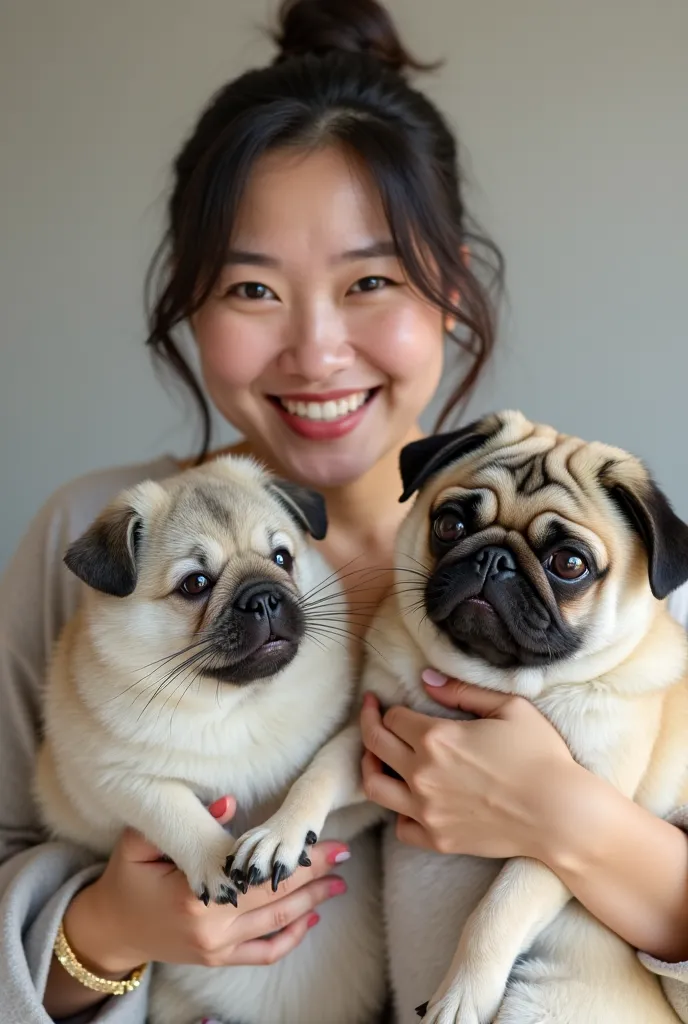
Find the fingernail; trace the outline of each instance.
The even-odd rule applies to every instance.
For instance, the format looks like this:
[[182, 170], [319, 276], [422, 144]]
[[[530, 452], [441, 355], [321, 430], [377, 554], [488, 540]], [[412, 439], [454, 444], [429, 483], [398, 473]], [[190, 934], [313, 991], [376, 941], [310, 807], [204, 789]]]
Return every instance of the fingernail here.
[[427, 668], [422, 673], [422, 679], [428, 686], [435, 687], [443, 686], [447, 682], [448, 678], [447, 676], [432, 668]]
[[342, 863], [350, 859], [351, 855], [350, 851], [346, 849], [342, 849], [342, 850], [334, 852], [328, 855], [327, 859], [327, 863], [333, 865]]
[[209, 806], [209, 813], [215, 818], [219, 818], [227, 811], [228, 801], [227, 797], [222, 797]]
[[312, 913], [307, 920], [307, 928], [309, 929], [315, 926], [320, 920], [320, 916], [316, 913]]
[[347, 891], [347, 885], [343, 879], [336, 879], [331, 882], [329, 889], [329, 895], [332, 896], [341, 895]]

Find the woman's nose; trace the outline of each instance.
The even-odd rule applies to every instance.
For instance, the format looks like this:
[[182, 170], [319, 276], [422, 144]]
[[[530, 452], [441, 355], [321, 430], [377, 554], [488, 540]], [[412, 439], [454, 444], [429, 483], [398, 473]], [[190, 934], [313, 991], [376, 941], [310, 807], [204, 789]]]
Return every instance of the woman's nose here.
[[320, 304], [297, 312], [291, 317], [279, 363], [282, 372], [315, 383], [325, 381], [338, 371], [345, 370], [354, 363], [355, 355], [342, 312], [329, 304]]

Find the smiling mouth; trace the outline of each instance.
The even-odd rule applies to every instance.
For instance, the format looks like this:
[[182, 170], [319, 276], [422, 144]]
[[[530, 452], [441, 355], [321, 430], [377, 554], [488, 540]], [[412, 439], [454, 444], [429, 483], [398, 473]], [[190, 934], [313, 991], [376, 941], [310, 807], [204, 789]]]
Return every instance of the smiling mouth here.
[[270, 401], [291, 416], [311, 422], [323, 423], [333, 423], [345, 419], [355, 413], [370, 401], [381, 388], [375, 388], [346, 393], [334, 393], [318, 401], [310, 399], [306, 396], [268, 396]]

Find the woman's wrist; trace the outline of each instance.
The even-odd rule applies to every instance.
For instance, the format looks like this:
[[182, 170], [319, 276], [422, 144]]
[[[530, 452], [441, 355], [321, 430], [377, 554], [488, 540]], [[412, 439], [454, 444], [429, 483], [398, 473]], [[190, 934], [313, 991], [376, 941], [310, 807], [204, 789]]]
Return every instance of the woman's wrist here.
[[92, 973], [107, 980], [121, 980], [142, 964], [142, 959], [133, 949], [129, 949], [121, 942], [115, 916], [103, 896], [100, 879], [78, 892], [68, 907], [63, 918], [63, 926], [70, 945], [78, 961]]
[[531, 855], [545, 864], [561, 878], [582, 874], [601, 856], [605, 838], [598, 826], [608, 813], [610, 801], [625, 799], [615, 789], [571, 759], [553, 766], [545, 775], [545, 781], [532, 793], [537, 803], [532, 812], [533, 826], [530, 833]]
[[632, 946], [670, 963], [686, 961], [688, 954], [688, 837], [677, 828], [636, 804], [607, 782], [574, 763], [573, 767], [552, 772], [541, 792], [540, 824], [535, 827], [532, 854], [550, 868], [589, 912]]

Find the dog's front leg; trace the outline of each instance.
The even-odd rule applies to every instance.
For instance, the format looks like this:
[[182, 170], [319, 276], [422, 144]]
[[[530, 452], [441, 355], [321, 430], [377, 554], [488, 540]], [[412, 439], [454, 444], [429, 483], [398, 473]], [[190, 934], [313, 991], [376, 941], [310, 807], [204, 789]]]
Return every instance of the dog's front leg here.
[[227, 876], [228, 861], [233, 849], [234, 841], [230, 834], [215, 820], [189, 787], [181, 781], [146, 777], [133, 780], [129, 777], [119, 785], [114, 803], [123, 821], [140, 832], [174, 862], [185, 875], [193, 892], [205, 902], [236, 903], [236, 893]]
[[[308, 863], [307, 847], [316, 841], [327, 818], [333, 811], [356, 804], [362, 804], [366, 799], [362, 789], [360, 765], [363, 749], [359, 725], [352, 723], [344, 728], [322, 747], [303, 774], [294, 782], [279, 810], [262, 825], [248, 831], [237, 841], [231, 876], [240, 888], [260, 883], [271, 877], [274, 890], [281, 880], [291, 875], [299, 864]], [[362, 808], [357, 831], [371, 825], [383, 815], [382, 809], [369, 804]]]
[[516, 958], [528, 949], [535, 938], [557, 915], [570, 900], [571, 894], [554, 873], [539, 861], [526, 858], [516, 858], [507, 862], [497, 878], [466, 923], [452, 964], [436, 994], [432, 998], [423, 1017], [424, 1024], [489, 1024], [494, 1019], [504, 994], [509, 976]]

